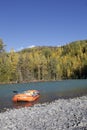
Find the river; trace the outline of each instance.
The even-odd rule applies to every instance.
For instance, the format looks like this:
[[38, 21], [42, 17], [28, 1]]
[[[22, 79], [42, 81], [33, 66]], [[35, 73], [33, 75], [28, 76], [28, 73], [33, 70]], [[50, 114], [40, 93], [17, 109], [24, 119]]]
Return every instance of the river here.
[[[45, 82], [33, 82], [29, 83], [15, 84], [8, 84], [0, 85], [0, 112], [5, 111], [8, 109], [10, 109], [24, 107], [32, 106], [37, 103], [51, 102], [60, 98], [65, 98], [63, 99], [76, 97], [80, 96], [85, 95], [87, 94], [87, 80], [85, 79], [80, 80], [82, 79], [79, 80], [63, 80], [59, 81]], [[35, 89], [39, 91], [40, 93], [40, 98], [36, 101], [32, 103], [26, 102], [22, 102], [14, 103], [12, 102], [12, 98], [16, 93], [16, 92], [20, 93], [27, 90], [32, 90], [30, 89]]]

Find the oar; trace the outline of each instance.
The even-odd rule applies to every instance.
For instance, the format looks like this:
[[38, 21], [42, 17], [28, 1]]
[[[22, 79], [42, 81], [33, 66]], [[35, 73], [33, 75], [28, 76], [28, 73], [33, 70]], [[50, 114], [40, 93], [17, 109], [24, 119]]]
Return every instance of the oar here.
[[14, 90], [13, 89], [13, 93], [18, 93], [18, 91]]

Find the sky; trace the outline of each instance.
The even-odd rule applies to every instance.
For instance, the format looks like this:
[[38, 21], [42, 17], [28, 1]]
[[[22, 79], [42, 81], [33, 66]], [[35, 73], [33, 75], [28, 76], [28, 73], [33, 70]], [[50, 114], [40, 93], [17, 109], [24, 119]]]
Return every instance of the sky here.
[[87, 39], [87, 0], [0, 0], [0, 37], [3, 41], [6, 46], [5, 50], [10, 51], [12, 48], [17, 51], [21, 49], [36, 46], [58, 46], [66, 44], [74, 41]]

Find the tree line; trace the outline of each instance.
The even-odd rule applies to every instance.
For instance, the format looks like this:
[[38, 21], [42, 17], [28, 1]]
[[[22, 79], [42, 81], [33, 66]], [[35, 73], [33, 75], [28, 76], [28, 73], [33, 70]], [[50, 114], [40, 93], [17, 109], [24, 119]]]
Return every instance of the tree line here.
[[30, 48], [24, 49], [18, 52], [15, 52], [13, 48], [10, 52], [6, 52], [4, 43], [3, 42], [1, 38], [0, 40], [0, 83], [19, 82], [39, 81], [43, 81], [48, 80], [48, 81], [52, 80], [71, 79], [86, 79], [87, 77], [87, 40], [82, 40], [73, 42], [59, 47], [45, 46], [41, 46]]

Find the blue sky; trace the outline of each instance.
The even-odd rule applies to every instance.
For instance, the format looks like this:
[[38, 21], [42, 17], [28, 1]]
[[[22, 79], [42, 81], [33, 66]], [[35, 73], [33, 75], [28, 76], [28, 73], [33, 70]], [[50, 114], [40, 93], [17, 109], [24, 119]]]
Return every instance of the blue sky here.
[[6, 50], [8, 51], [12, 48], [17, 51], [18, 50], [22, 48], [26, 48], [32, 46], [57, 46], [62, 44], [62, 45], [73, 41], [87, 39], [87, 0], [0, 0], [0, 37], [6, 45]]

